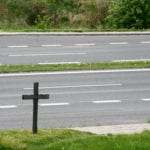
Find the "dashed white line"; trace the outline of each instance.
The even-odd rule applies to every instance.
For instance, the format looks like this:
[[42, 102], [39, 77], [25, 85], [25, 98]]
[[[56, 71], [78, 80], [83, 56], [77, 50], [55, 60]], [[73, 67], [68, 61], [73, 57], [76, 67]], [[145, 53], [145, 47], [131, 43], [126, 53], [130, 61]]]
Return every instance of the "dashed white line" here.
[[58, 47], [63, 46], [59, 44], [55, 44], [57, 45], [40, 45], [43, 47]]
[[59, 56], [72, 55], [84, 55], [87, 53], [54, 53], [52, 54], [22, 54], [10, 55], [7, 56], [11, 57], [27, 57], [40, 56]]
[[120, 103], [122, 101], [120, 100], [104, 100], [100, 101], [94, 101], [92, 102], [96, 104], [105, 103]]
[[81, 62], [47, 62], [43, 63], [37, 63], [40, 65], [53, 64], [81, 64]]
[[150, 41], [142, 41], [144, 42], [139, 42], [142, 44], [150, 44]]
[[132, 60], [114, 60], [111, 62], [128, 62], [141, 61], [150, 61], [150, 59], [134, 59]]
[[26, 48], [30, 46], [25, 45], [11, 45], [13, 46], [8, 46], [8, 48]]
[[43, 104], [39, 104], [39, 106], [60, 106], [69, 105], [69, 103], [47, 103]]
[[[120, 86], [123, 84], [101, 84], [99, 85], [83, 85], [69, 86], [61, 86], [47, 87], [39, 87], [39, 89], [54, 89], [67, 88], [75, 88], [88, 87], [100, 87], [113, 86]], [[24, 88], [24, 90], [30, 90], [34, 88], [32, 88]]]
[[140, 99], [143, 101], [150, 101], [150, 98], [143, 98], [145, 99]]
[[15, 105], [7, 105], [3, 106], [0, 106], [0, 109], [8, 109], [13, 108], [17, 108], [17, 106]]
[[127, 42], [113, 42], [108, 44], [115, 45], [124, 45], [129, 43]]
[[74, 44], [77, 46], [95, 46], [97, 44], [93, 43], [85, 43], [81, 44]]

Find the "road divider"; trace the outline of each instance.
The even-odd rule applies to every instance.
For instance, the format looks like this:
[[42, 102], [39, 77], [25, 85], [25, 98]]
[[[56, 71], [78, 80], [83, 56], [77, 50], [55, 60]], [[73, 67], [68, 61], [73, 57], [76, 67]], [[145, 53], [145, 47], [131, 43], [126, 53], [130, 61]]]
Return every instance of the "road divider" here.
[[[97, 63], [93, 63], [69, 64], [52, 64], [38, 65], [40, 64], [34, 65], [4, 65], [0, 66], [0, 73], [8, 73], [27, 72], [42, 72], [39, 74], [47, 74], [47, 72], [54, 72], [50, 74], [56, 74], [56, 71], [62, 71], [58, 73], [60, 74], [68, 73], [73, 73], [73, 71], [76, 73], [85, 73], [89, 72], [93, 73], [98, 72], [117, 72], [142, 71], [149, 71], [150, 69], [150, 61], [135, 61], [133, 62], [117, 62]], [[25, 75], [28, 73], [22, 73], [18, 74], [18, 75], [16, 74], [15, 76]], [[14, 76], [14, 74], [4, 75], [0, 74], [0, 76]], [[36, 75], [40, 73], [29, 73], [31, 74], [29, 75], [34, 74]], [[77, 53], [80, 54], [86, 54], [84, 53]], [[63, 70], [64, 72], [62, 72]], [[71, 53], [70, 54], [71, 56]]]

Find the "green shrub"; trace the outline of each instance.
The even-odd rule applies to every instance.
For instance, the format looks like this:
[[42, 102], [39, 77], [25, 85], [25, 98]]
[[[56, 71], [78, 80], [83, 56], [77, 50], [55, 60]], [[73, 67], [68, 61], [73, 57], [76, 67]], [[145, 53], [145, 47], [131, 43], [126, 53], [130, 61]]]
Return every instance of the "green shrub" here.
[[38, 21], [44, 20], [43, 19], [47, 12], [47, 9], [46, 2], [42, 1], [34, 0], [35, 1], [30, 1], [27, 6], [25, 10], [27, 15], [26, 21], [28, 25], [33, 26], [31, 25], [35, 25], [39, 22]]
[[110, 6], [109, 10], [109, 14], [107, 18], [106, 17], [106, 22], [109, 27], [114, 28], [128, 28], [141, 29], [145, 29], [150, 28], [150, 0], [112, 0]]

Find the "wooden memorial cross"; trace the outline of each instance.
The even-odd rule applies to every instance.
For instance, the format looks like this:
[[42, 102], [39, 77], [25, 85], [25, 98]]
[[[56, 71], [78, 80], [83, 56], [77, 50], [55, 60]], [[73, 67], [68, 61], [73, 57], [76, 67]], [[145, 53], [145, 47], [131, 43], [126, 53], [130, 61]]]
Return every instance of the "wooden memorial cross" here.
[[39, 83], [37, 82], [35, 83], [34, 84], [33, 95], [22, 95], [22, 99], [24, 100], [28, 100], [33, 99], [33, 120], [32, 131], [35, 135], [37, 132], [38, 128], [37, 124], [38, 120], [38, 103], [39, 99], [49, 99], [49, 94], [39, 94]]

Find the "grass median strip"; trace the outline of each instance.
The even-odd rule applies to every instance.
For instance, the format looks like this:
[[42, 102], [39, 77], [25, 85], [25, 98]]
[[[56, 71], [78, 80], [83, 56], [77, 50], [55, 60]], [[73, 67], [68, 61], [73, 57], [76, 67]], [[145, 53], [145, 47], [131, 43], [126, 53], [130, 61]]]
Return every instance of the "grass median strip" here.
[[41, 71], [39, 72], [46, 71], [63, 71], [80, 70], [93, 70], [110, 69], [124, 69], [141, 68], [150, 68], [150, 61], [137, 61], [133, 62], [116, 62], [98, 63], [90, 63], [72, 64], [54, 64], [36, 65], [4, 65], [0, 66], [0, 73], [8, 73], [25, 72], [36, 72]]
[[0, 131], [0, 149], [3, 150], [136, 150], [146, 150], [150, 149], [150, 131], [145, 131], [139, 134], [123, 135], [110, 135], [112, 134], [104, 135], [97, 135], [89, 133], [77, 131], [66, 129], [47, 129], [45, 130], [39, 130], [38, 134], [34, 135], [29, 131], [25, 130]]

